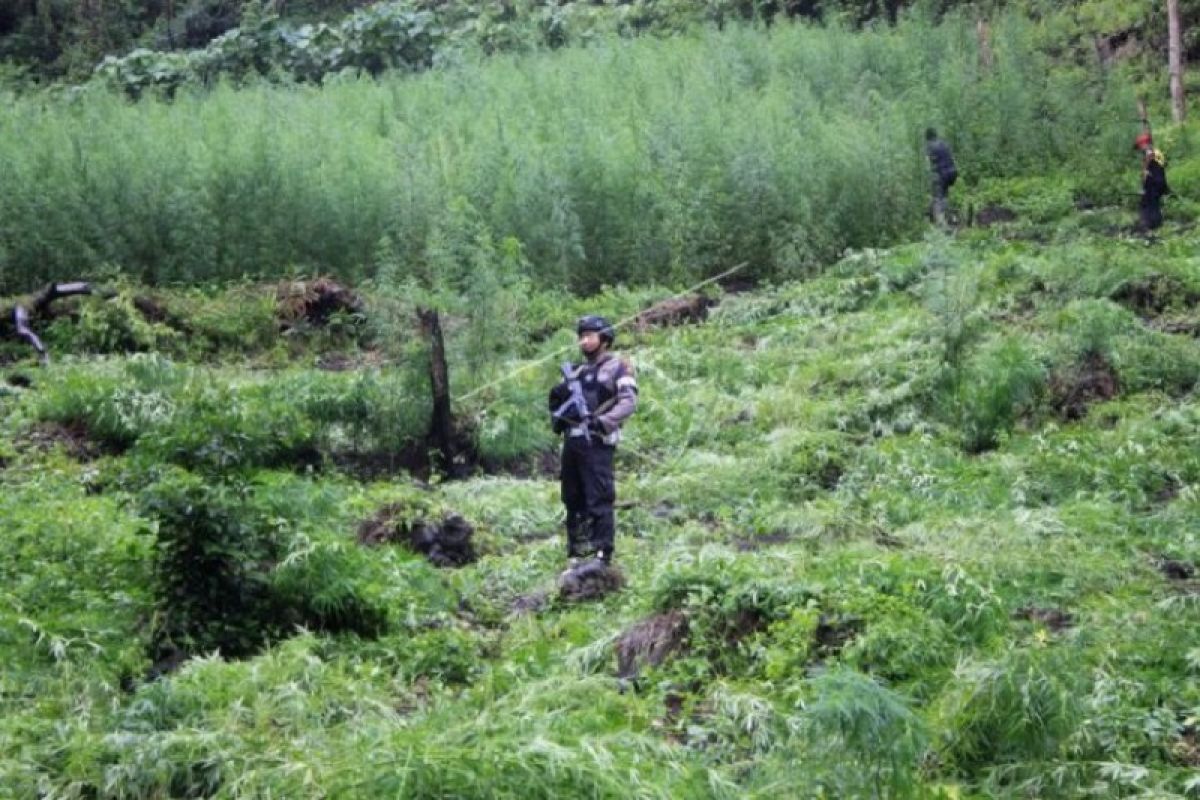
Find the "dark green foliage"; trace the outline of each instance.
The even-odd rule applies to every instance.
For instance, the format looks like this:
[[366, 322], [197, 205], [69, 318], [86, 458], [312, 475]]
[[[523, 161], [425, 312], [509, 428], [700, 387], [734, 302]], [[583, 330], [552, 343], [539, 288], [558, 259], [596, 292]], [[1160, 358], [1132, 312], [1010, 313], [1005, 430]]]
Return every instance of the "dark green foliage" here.
[[275, 14], [263, 12], [243, 17], [241, 26], [218, 37], [202, 49], [186, 53], [136, 50], [124, 57], [109, 56], [96, 68], [97, 78], [137, 99], [149, 87], [162, 91], [169, 96], [186, 83], [212, 84], [224, 78], [242, 80], [252, 75], [266, 75], [278, 70], [298, 81], [321, 82], [326, 76], [346, 69], [376, 76], [389, 69], [417, 70], [429, 67], [444, 34], [432, 13], [414, 9], [410, 3], [381, 3], [354, 13], [335, 26], [321, 22], [296, 26], [282, 21]]
[[369, 637], [385, 632], [390, 622], [381, 597], [369, 579], [371, 559], [362, 551], [315, 543], [291, 553], [294, 521], [301, 509], [294, 504], [282, 508], [269, 485], [255, 485], [235, 480], [207, 479], [178, 470], [166, 472], [140, 495], [142, 511], [154, 521], [157, 541], [156, 586], [158, 613], [153, 634], [153, 651], [160, 656], [179, 651], [192, 656], [218, 650], [227, 657], [245, 657], [269, 643], [292, 634], [298, 626], [329, 632], [350, 632]]
[[157, 524], [156, 592], [158, 599], [159, 617], [154, 636], [157, 650], [163, 654], [175, 649], [198, 654], [218, 650], [230, 657], [246, 656], [282, 633], [282, 608], [271, 590], [269, 576], [283, 549], [282, 532], [274, 523], [255, 514], [249, 500], [249, 487], [240, 483], [208, 482], [182, 472], [165, 478], [143, 494], [142, 503], [144, 510]]
[[1036, 410], [1046, 379], [1045, 370], [1026, 343], [1014, 336], [986, 344], [962, 369], [948, 372], [939, 402], [944, 404], [945, 411], [961, 434], [963, 448], [970, 453], [977, 453], [996, 448], [1022, 416]]

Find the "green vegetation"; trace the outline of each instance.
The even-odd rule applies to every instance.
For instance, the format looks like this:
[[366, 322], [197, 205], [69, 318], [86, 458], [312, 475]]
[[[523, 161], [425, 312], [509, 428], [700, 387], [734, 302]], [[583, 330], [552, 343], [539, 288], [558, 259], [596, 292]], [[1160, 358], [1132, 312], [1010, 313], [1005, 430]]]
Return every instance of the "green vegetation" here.
[[[10, 797], [1037, 798], [1200, 797], [1200, 232], [1194, 227], [1200, 160], [1189, 128], [1156, 131], [1172, 160], [1167, 225], [1152, 238], [1131, 233], [1128, 97], [1104, 76], [1051, 62], [1030, 43], [1046, 33], [1013, 15], [994, 23], [995, 68], [979, 67], [970, 24], [904, 19], [892, 29], [730, 28], [669, 40], [620, 40], [376, 81], [337, 75], [320, 85], [230, 85], [135, 103], [92, 87], [72, 99], [18, 98], [0, 125], [0, 291], [23, 291], [53, 278], [94, 278], [112, 291], [61, 300], [37, 323], [54, 357], [42, 368], [24, 343], [0, 339], [0, 782]], [[565, 548], [545, 397], [582, 312], [626, 319], [694, 279], [746, 260], [754, 288], [709, 286], [714, 304], [703, 324], [624, 327], [618, 345], [636, 364], [642, 399], [618, 454], [620, 592], [578, 603], [556, 594]], [[429, 347], [417, 333], [418, 309], [440, 308], [467, 478], [452, 481], [431, 468]], [[965, 178], [951, 196], [962, 226], [928, 232], [921, 129], [931, 121], [953, 137]], [[443, 568], [418, 553], [420, 536], [465, 520], [473, 530], [470, 557]], [[363, 301], [309, 314], [317, 270], [355, 281]]]
[[[420, 442], [429, 408], [417, 351], [310, 332], [277, 343], [253, 314], [245, 319], [246, 362], [212, 363], [207, 347], [162, 355], [70, 358], [4, 388], [3, 510], [6, 594], [0, 637], [4, 657], [0, 776], [15, 795], [190, 796], [560, 796], [584, 791], [614, 797], [848, 796], [1194, 796], [1200, 651], [1194, 571], [1200, 560], [1200, 357], [1193, 231], [1175, 222], [1153, 243], [1121, 233], [1129, 212], [1108, 210], [1025, 220], [883, 250], [857, 251], [817, 277], [723, 298], [706, 324], [622, 335], [639, 369], [643, 403], [622, 453], [621, 557], [628, 588], [594, 605], [535, 600], [563, 565], [556, 481], [532, 467], [554, 446], [541, 410], [554, 365], [546, 362], [459, 404], [483, 463], [522, 467], [424, 487], [408, 478], [402, 451]], [[586, 307], [623, 317], [665, 292], [612, 290], [586, 301], [532, 291], [510, 320], [508, 370], [570, 344], [569, 321]], [[412, 521], [458, 512], [475, 524], [479, 562], [441, 571], [398, 544], [360, 545], [361, 524], [386, 506]], [[683, 614], [687, 635], [660, 665], [642, 665], [634, 683], [617, 678], [613, 649], [623, 630], [655, 614]], [[450, 357], [459, 396], [498, 373], [468, 370], [475, 336], [464, 307], [449, 316]], [[258, 296], [242, 285], [206, 300], [191, 292], [158, 294], [165, 306], [212, 320], [232, 297]], [[396, 294], [367, 292], [365, 316], [395, 332], [412, 323]], [[121, 295], [80, 299], [80, 322], [129, 302]], [[1054, 179], [1010, 182], [1009, 199], [1056, 186]], [[358, 368], [326, 373], [303, 365], [337, 354]]]
[[1096, 71], [1056, 68], [1030, 44], [1030, 25], [1013, 15], [995, 24], [996, 67], [983, 73], [975, 55], [974, 26], [964, 21], [935, 26], [918, 19], [863, 33], [789, 25], [764, 31], [741, 27], [670, 40], [604, 41], [596, 46], [519, 59], [501, 58], [410, 79], [340, 78], [322, 87], [260, 85], [131, 104], [105, 91], [87, 91], [69, 103], [18, 97], [0, 125], [0, 291], [9, 293], [107, 268], [151, 284], [188, 283], [324, 271], [356, 282], [388, 266], [392, 279], [428, 279], [446, 248], [477, 249], [476, 261], [519, 249], [532, 284], [594, 291], [603, 284], [683, 281], [748, 260], [759, 278], [784, 279], [810, 274], [848, 248], [885, 245], [917, 232], [928, 195], [920, 133], [930, 122], [944, 129], [958, 149], [966, 181], [1041, 173], [1051, 164], [1071, 170], [1054, 203], [1084, 193], [1093, 203], [1114, 200], [1112, 175], [1127, 158], [1130, 95]]

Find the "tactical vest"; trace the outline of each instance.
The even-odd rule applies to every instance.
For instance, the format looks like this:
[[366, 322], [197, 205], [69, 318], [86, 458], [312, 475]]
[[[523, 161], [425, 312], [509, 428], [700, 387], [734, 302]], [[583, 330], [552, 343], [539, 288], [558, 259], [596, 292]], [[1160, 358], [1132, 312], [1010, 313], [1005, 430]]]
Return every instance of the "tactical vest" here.
[[618, 362], [613, 373], [611, 382], [602, 380], [600, 376], [601, 368], [608, 363], [608, 359], [603, 362], [581, 364], [575, 374], [580, 384], [590, 414], [595, 415], [603, 412], [615, 401], [617, 389], [616, 380], [624, 373], [624, 366]]

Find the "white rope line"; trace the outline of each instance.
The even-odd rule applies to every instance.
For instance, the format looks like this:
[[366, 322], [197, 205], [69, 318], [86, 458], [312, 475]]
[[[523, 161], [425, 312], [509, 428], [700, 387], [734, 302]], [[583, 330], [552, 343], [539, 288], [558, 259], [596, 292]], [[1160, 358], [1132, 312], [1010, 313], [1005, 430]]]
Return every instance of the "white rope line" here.
[[[455, 403], [460, 403], [478, 394], [503, 383], [524, 372], [537, 367], [568, 352], [577, 348], [577, 344], [570, 344], [512, 370], [496, 379], [475, 388], [453, 399]], [[748, 266], [749, 262], [744, 261], [730, 269], [702, 281], [662, 300], [657, 301], [648, 308], [686, 295], [735, 273]], [[619, 329], [637, 320], [648, 309], [643, 309], [611, 325], [614, 331]]]

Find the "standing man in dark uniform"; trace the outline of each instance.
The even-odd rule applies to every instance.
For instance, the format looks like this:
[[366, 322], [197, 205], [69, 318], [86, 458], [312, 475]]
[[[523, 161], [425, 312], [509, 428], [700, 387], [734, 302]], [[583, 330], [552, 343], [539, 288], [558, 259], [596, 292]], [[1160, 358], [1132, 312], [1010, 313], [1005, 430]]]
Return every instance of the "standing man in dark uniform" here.
[[927, 128], [925, 132], [926, 153], [931, 169], [931, 190], [932, 194], [931, 219], [936, 224], [945, 224], [947, 206], [948, 190], [956, 182], [958, 175], [952, 153], [948, 145], [938, 137], [935, 129]]
[[564, 366], [565, 379], [551, 390], [549, 403], [554, 431], [565, 435], [561, 460], [561, 496], [566, 509], [568, 558], [582, 558], [593, 555], [608, 564], [614, 555], [615, 519], [615, 483], [613, 461], [622, 423], [637, 409], [637, 387], [633, 369], [629, 362], [609, 352], [616, 336], [613, 326], [603, 317], [585, 316], [577, 323], [577, 336], [584, 363]]
[[1161, 226], [1163, 221], [1161, 206], [1162, 198], [1171, 191], [1167, 183], [1165, 172], [1165, 157], [1162, 152], [1153, 147], [1152, 138], [1150, 132], [1144, 132], [1135, 137], [1134, 148], [1143, 158], [1142, 193], [1140, 203], [1140, 227], [1142, 231], [1154, 230]]

